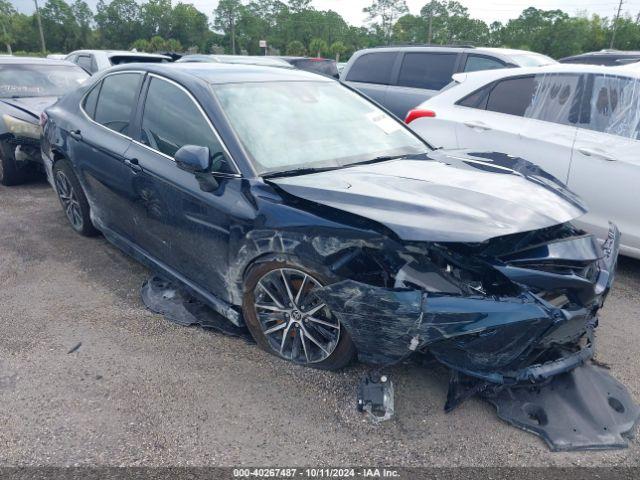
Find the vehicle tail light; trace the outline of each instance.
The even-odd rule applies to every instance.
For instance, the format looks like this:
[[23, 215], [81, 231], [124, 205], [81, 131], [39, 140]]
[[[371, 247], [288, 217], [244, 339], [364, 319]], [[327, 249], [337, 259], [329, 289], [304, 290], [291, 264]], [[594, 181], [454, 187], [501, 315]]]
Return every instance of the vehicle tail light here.
[[432, 118], [436, 117], [436, 113], [432, 110], [418, 109], [414, 109], [409, 111], [405, 119], [405, 124], [409, 124], [415, 120], [421, 118]]
[[47, 114], [43, 111], [40, 115], [39, 122], [40, 127], [44, 128], [45, 125], [48, 119], [48, 118]]

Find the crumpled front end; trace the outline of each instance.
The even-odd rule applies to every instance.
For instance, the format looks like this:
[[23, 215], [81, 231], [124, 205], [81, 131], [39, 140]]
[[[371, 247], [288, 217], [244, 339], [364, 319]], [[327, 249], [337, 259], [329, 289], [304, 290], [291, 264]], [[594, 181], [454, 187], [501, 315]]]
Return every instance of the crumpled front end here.
[[[479, 394], [495, 405], [499, 416], [513, 425], [541, 436], [553, 450], [618, 448], [627, 446], [627, 439], [640, 416], [640, 409], [624, 387], [607, 373], [586, 362], [594, 355], [593, 332], [598, 323], [598, 313], [611, 287], [618, 255], [620, 232], [612, 225], [604, 244], [568, 224], [494, 239], [480, 244], [451, 244], [409, 245], [398, 256], [407, 262], [391, 275], [394, 286], [374, 285], [352, 279], [325, 287], [319, 294], [350, 333], [362, 361], [382, 365], [397, 363], [417, 351], [428, 353], [452, 370], [445, 410], [450, 411], [472, 395]], [[391, 385], [386, 376], [371, 375], [361, 386], [358, 402], [377, 419], [389, 418], [388, 403], [382, 402]], [[366, 396], [372, 391], [379, 394]]]
[[565, 224], [551, 228], [495, 239], [479, 244], [459, 244], [407, 245], [401, 256], [407, 261], [395, 274], [393, 287], [373, 285], [354, 280], [346, 280], [326, 287], [320, 295], [350, 333], [362, 360], [368, 363], [389, 364], [399, 361], [415, 351], [427, 351], [442, 363], [461, 373], [496, 384], [513, 384], [525, 381], [536, 382], [575, 368], [593, 355], [592, 332], [597, 325], [597, 314], [611, 286], [618, 254], [619, 232], [613, 225], [603, 246], [592, 236]]

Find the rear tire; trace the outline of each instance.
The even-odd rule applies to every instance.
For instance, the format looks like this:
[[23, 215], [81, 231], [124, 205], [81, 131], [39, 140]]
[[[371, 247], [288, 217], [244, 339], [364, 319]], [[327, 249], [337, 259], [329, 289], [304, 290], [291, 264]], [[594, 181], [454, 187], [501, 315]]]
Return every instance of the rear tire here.
[[[346, 366], [355, 358], [356, 350], [348, 332], [333, 315], [328, 308], [308, 294], [315, 288], [334, 283], [336, 279], [318, 272], [321, 268], [312, 269], [290, 261], [284, 262], [273, 261], [257, 264], [250, 268], [244, 284], [243, 315], [246, 324], [257, 344], [264, 350], [285, 360], [313, 368], [328, 370], [337, 370]], [[263, 287], [265, 283], [273, 295], [266, 292]], [[289, 287], [284, 283], [289, 281]]]
[[90, 217], [90, 207], [83, 190], [69, 161], [65, 159], [61, 159], [56, 162], [53, 167], [53, 176], [57, 194], [66, 216], [72, 228], [81, 235], [91, 237], [100, 233], [94, 226]]
[[18, 185], [24, 182], [27, 176], [25, 172], [19, 168], [15, 160], [13, 150], [10, 145], [5, 142], [0, 142], [0, 184], [7, 186], [11, 186]]

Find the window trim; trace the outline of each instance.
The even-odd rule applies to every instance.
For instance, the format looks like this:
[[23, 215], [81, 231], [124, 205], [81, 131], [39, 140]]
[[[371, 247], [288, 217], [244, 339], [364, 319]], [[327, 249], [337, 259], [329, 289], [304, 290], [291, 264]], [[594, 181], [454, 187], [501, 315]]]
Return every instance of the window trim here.
[[[133, 138], [111, 129], [101, 124], [90, 117], [83, 107], [84, 102], [86, 97], [92, 92], [94, 88], [99, 88], [95, 85], [82, 95], [79, 104], [79, 109], [90, 122], [110, 132], [132, 141], [133, 141]], [[143, 81], [140, 86], [144, 83], [144, 77], [147, 72], [135, 70], [122, 70], [124, 71], [113, 72], [106, 75], [101, 78], [98, 83], [100, 83], [100, 91], [98, 94], [98, 102], [100, 96], [104, 80], [109, 77], [114, 75], [135, 73], [141, 75]], [[138, 107], [134, 106], [131, 113], [132, 119]], [[141, 90], [138, 88], [138, 97]], [[96, 103], [96, 109], [97, 107], [97, 101]]]
[[[206, 121], [209, 127], [222, 147], [224, 153], [230, 161], [235, 171], [231, 173], [223, 172], [218, 172], [212, 171], [211, 173], [217, 176], [222, 176], [230, 178], [242, 178], [241, 172], [235, 160], [230, 153], [228, 148], [204, 110], [194, 96], [184, 87], [177, 82], [155, 73], [147, 73], [147, 79], [156, 78], [176, 86], [186, 94], [194, 104]], [[175, 163], [175, 159], [172, 157], [141, 142], [134, 138], [130, 138], [134, 143], [143, 147]], [[141, 104], [139, 118], [136, 120], [141, 128], [144, 115], [144, 110], [146, 106], [146, 100], [151, 79], [146, 87]]]
[[[508, 63], [501, 59], [497, 57], [482, 53], [469, 52], [464, 54], [464, 58], [460, 66], [461, 69], [459, 73], [471, 73], [476, 72], [476, 70], [472, 71], [467, 71], [465, 70], [470, 57], [475, 57], [482, 58], [494, 61], [502, 65], [501, 69], [502, 68], [508, 68]], [[492, 69], [478, 70], [480, 71], [499, 70], [500, 68]]]

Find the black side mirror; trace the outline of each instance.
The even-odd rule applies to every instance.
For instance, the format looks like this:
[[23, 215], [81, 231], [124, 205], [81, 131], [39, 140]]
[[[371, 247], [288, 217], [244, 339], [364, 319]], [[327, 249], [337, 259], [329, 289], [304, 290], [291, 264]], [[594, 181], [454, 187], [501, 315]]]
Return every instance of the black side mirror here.
[[186, 171], [196, 173], [208, 171], [211, 166], [211, 162], [209, 148], [195, 145], [184, 145], [175, 153], [174, 158], [178, 167]]

